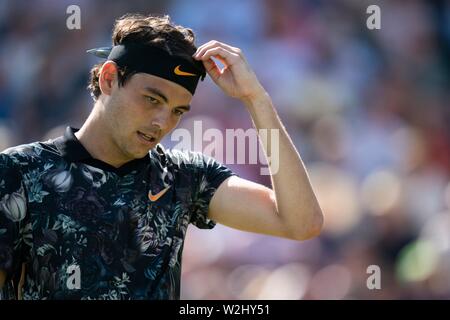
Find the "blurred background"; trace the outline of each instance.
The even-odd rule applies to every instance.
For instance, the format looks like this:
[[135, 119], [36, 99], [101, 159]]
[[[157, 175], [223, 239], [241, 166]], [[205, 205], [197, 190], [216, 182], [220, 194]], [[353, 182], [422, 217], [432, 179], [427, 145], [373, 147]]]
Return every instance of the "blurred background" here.
[[[303, 242], [298, 242], [237, 231], [219, 225], [211, 231], [189, 227], [184, 250], [181, 299], [450, 299], [450, 293], [450, 22], [450, 1], [407, 1], [233, 0], [221, 1], [201, 0], [127, 1], [47, 0], [25, 1], [1, 0], [0, 8], [0, 150], [15, 145], [60, 136], [67, 125], [80, 127], [94, 104], [86, 88], [90, 68], [99, 60], [84, 53], [89, 48], [110, 45], [113, 20], [128, 12], [169, 14], [175, 23], [191, 27], [196, 32], [198, 45], [214, 39], [240, 47], [273, 100], [281, 118], [305, 162], [325, 215], [324, 231], [319, 238]], [[251, 119], [242, 104], [226, 96], [207, 78], [199, 87], [193, 102], [193, 110], [182, 120], [180, 127], [191, 128], [195, 120], [202, 120], [203, 128], [252, 128]], [[269, 177], [260, 175], [260, 165], [230, 165], [239, 176], [271, 186]], [[368, 30], [366, 7], [375, 3], [381, 8], [381, 30]], [[67, 30], [67, 7], [74, 4], [81, 8], [81, 30]], [[381, 274], [381, 290], [367, 289], [367, 268], [372, 265], [380, 266]], [[164, 146], [169, 147], [174, 143], [165, 138]]]

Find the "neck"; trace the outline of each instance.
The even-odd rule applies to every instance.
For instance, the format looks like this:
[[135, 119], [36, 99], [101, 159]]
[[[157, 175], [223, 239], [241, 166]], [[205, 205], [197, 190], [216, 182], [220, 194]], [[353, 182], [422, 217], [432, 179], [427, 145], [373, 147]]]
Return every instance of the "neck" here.
[[118, 147], [114, 142], [111, 135], [111, 130], [105, 125], [106, 121], [102, 118], [99, 106], [97, 106], [98, 101], [93, 110], [81, 128], [74, 134], [83, 146], [90, 154], [94, 158], [102, 161], [112, 166], [117, 168], [130, 160], [123, 155]]

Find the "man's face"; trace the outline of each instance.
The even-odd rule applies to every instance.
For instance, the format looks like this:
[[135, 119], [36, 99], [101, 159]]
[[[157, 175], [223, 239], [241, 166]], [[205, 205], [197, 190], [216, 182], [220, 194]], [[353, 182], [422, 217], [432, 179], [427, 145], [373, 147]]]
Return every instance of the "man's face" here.
[[182, 115], [190, 109], [189, 105], [192, 99], [192, 94], [180, 85], [159, 77], [144, 73], [138, 73], [129, 78], [123, 86], [117, 86], [117, 80], [112, 82], [111, 90], [105, 101], [105, 112], [113, 143], [125, 161], [143, 157], [167, 134], [176, 127], [180, 120]]

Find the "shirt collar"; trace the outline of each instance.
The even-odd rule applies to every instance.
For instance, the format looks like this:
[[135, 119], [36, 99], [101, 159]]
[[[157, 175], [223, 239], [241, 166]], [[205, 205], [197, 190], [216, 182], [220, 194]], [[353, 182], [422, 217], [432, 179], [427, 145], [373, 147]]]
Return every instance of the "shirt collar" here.
[[91, 155], [74, 134], [80, 129], [68, 126], [65, 131], [64, 135], [54, 140], [54, 142], [62, 157], [71, 162], [81, 162], [95, 166], [101, 169], [114, 172], [120, 174], [130, 173], [132, 170], [139, 169], [144, 164], [148, 164], [150, 159], [149, 152], [145, 157], [132, 160], [122, 165], [121, 167], [117, 168], [107, 163], [92, 157]]
[[63, 157], [72, 162], [77, 162], [93, 158], [90, 154], [81, 143], [75, 135], [75, 134], [79, 129], [68, 126], [65, 131], [63, 136], [56, 140], [55, 143], [60, 152]]

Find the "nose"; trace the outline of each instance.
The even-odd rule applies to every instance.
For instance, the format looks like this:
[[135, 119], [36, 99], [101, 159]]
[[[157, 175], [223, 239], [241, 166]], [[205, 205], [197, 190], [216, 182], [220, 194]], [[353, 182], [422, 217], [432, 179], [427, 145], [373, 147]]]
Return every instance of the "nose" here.
[[153, 118], [151, 123], [153, 130], [157, 131], [159, 135], [160, 134], [166, 131], [170, 125], [170, 111], [164, 110], [162, 110], [153, 116], [155, 117]]

